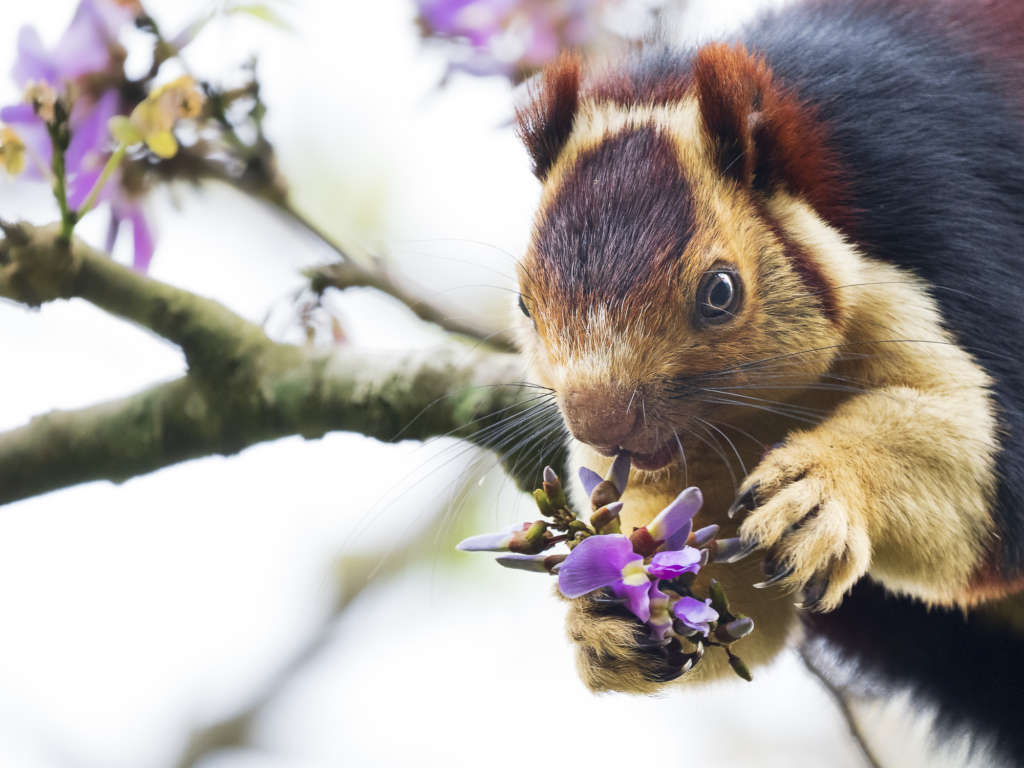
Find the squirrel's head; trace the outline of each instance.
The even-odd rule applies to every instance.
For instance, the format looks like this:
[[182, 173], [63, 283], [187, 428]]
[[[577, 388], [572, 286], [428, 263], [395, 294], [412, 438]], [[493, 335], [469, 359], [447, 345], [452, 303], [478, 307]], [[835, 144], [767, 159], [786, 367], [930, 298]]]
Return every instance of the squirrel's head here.
[[842, 188], [824, 130], [813, 113], [774, 81], [764, 62], [741, 48], [713, 45], [702, 49], [691, 59], [667, 53], [648, 54], [632, 65], [585, 77], [579, 57], [567, 53], [549, 67], [518, 114], [518, 127], [544, 188], [531, 244], [520, 265], [519, 338], [537, 381], [554, 389], [572, 435], [606, 455], [628, 449], [638, 469], [655, 470], [672, 463], [678, 436], [700, 431], [699, 423], [733, 421], [814, 382], [829, 366], [841, 337], [845, 311], [834, 289], [842, 270], [821, 257], [843, 223]]

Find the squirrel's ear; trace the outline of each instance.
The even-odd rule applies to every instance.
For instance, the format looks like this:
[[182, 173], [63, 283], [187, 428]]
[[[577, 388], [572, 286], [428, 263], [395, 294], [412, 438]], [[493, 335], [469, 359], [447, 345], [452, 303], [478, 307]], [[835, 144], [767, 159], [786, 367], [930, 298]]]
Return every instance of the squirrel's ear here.
[[542, 75], [528, 86], [526, 103], [516, 109], [516, 130], [531, 156], [535, 175], [542, 180], [547, 176], [570, 136], [578, 108], [582, 66], [579, 54], [574, 52], [565, 52], [545, 68]]
[[731, 46], [719, 43], [703, 47], [696, 56], [693, 68], [694, 84], [704, 131], [716, 166], [723, 176], [733, 179], [745, 188], [768, 192], [783, 186], [792, 194], [802, 197], [828, 219], [837, 224], [845, 215], [840, 201], [845, 187], [835, 155], [828, 142], [828, 131], [813, 109], [776, 81], [764, 59], [749, 52], [741, 45]]

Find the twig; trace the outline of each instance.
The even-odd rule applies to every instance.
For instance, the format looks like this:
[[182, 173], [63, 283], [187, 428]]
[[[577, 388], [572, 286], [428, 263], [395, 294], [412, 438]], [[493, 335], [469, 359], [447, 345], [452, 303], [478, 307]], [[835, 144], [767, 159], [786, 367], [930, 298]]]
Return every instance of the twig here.
[[866, 763], [872, 768], [883, 768], [882, 764], [875, 756], [867, 742], [848, 700], [845, 692], [831, 682], [825, 674], [814, 664], [809, 655], [804, 649], [800, 647], [799, 654], [801, 659], [807, 669], [821, 684], [831, 696], [839, 709], [844, 720]]
[[[161, 166], [162, 172], [170, 178], [180, 177], [218, 180], [249, 196], [269, 205], [331, 250], [342, 260], [338, 263], [325, 265], [307, 271], [313, 290], [319, 293], [330, 286], [342, 290], [352, 287], [369, 287], [380, 291], [400, 301], [422, 320], [436, 325], [449, 332], [468, 337], [497, 351], [516, 352], [511, 334], [506, 331], [495, 331], [462, 318], [451, 317], [449, 313], [401, 285], [387, 270], [383, 259], [374, 256], [371, 267], [366, 266], [302, 213], [293, 206], [281, 181], [274, 174], [237, 174], [221, 163], [207, 158], [190, 156], [189, 151], [183, 151], [175, 158]], [[264, 164], [272, 164], [272, 158], [268, 158]]]

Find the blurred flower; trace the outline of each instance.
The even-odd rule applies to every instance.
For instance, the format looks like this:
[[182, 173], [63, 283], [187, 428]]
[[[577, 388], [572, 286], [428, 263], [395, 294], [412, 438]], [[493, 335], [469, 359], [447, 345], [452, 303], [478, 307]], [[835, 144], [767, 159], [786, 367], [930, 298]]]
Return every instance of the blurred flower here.
[[452, 68], [479, 75], [498, 74], [527, 74], [555, 58], [561, 47], [585, 45], [597, 34], [600, 14], [607, 6], [619, 4], [622, 0], [416, 0], [425, 36], [447, 39], [464, 45], [461, 58], [452, 57]]
[[0, 162], [9, 174], [16, 176], [21, 173], [25, 166], [25, 146], [16, 132], [6, 126], [0, 128]]
[[147, 98], [135, 107], [128, 118], [121, 116], [114, 117], [109, 124], [111, 132], [118, 141], [130, 146], [143, 142], [158, 156], [165, 159], [173, 157], [178, 152], [178, 144], [172, 130], [179, 119], [199, 117], [205, 99], [191, 76], [184, 75], [152, 91]]
[[686, 626], [707, 635], [710, 630], [709, 623], [718, 619], [720, 614], [711, 607], [711, 598], [703, 602], [691, 597], [682, 597], [672, 608], [673, 613]]
[[38, 33], [33, 27], [22, 27], [18, 39], [18, 55], [13, 72], [15, 82], [24, 89], [30, 81], [45, 81], [55, 89], [62, 90], [66, 82], [74, 81], [84, 76], [107, 71], [115, 61], [123, 58], [124, 54], [117, 42], [117, 36], [122, 26], [135, 18], [141, 10], [136, 4], [116, 2], [112, 0], [81, 0], [70, 25], [52, 51], [48, 52], [43, 45]]
[[45, 122], [52, 122], [56, 119], [55, 109], [58, 96], [57, 91], [46, 81], [29, 80], [24, 93], [24, 102], [32, 106], [33, 112]]
[[[137, 0], [81, 0], [70, 24], [52, 51], [47, 51], [34, 27], [23, 27], [19, 35], [17, 57], [12, 74], [17, 84], [24, 89], [30, 102], [0, 109], [0, 120], [17, 128], [24, 151], [34, 162], [25, 167], [24, 179], [47, 180], [52, 162], [52, 143], [45, 121], [53, 118], [51, 111], [57, 94], [71, 88], [74, 100], [68, 122], [70, 142], [65, 153], [66, 189], [68, 208], [78, 210], [100, 177], [112, 149], [108, 124], [121, 107], [118, 83], [125, 81], [122, 67], [124, 52], [116, 40], [121, 28], [141, 15], [142, 9]], [[141, 189], [129, 190], [124, 187], [122, 171], [116, 170], [93, 202], [109, 201], [111, 208], [111, 219], [107, 242], [110, 251], [123, 222], [132, 222], [135, 269], [146, 271], [155, 249], [152, 229], [142, 205]], [[164, 93], [165, 109], [172, 108], [174, 95], [169, 87]], [[10, 172], [11, 167], [5, 158], [4, 164]]]

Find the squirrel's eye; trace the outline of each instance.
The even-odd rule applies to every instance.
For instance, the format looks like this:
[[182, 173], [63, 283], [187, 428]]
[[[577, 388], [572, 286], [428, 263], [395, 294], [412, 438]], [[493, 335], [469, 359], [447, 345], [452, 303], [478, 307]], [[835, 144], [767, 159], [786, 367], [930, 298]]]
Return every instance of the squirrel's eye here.
[[740, 288], [738, 275], [734, 272], [722, 270], [707, 273], [703, 279], [698, 289], [697, 302], [699, 317], [704, 321], [710, 323], [722, 323], [734, 317], [739, 303]]
[[524, 315], [528, 318], [532, 318], [531, 314], [528, 309], [523, 299], [522, 295], [519, 295], [518, 305]]

